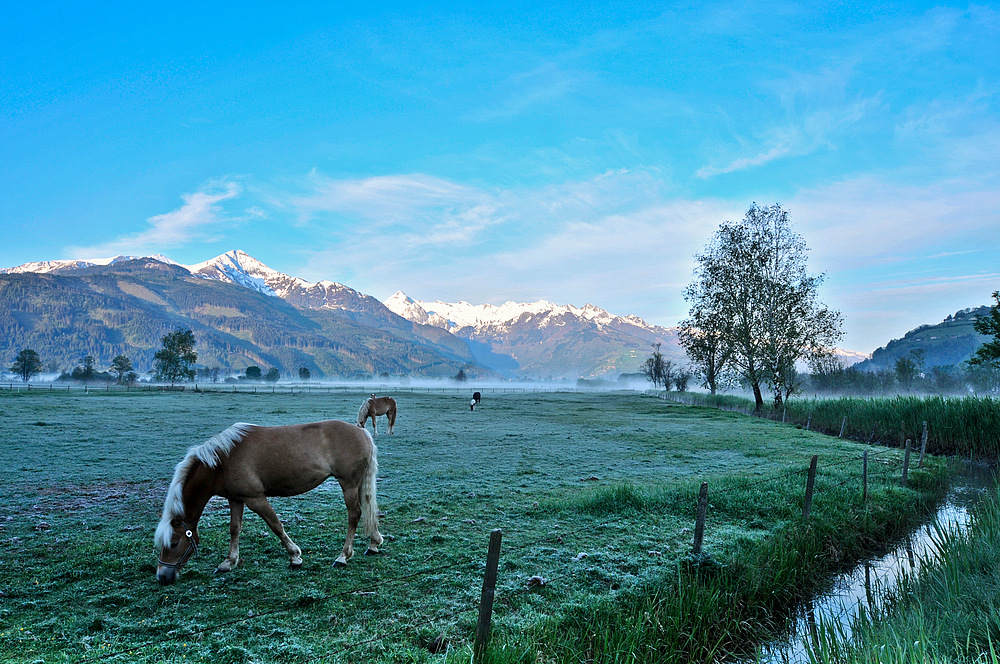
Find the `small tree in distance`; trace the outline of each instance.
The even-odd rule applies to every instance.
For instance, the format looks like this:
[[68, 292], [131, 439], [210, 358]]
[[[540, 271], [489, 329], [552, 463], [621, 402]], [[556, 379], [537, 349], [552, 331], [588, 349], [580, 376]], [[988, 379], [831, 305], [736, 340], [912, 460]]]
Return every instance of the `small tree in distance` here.
[[298, 370], [298, 375], [299, 379], [303, 381], [307, 381], [311, 379], [311, 374], [310, 370], [306, 367], [300, 367]]
[[162, 338], [163, 348], [155, 354], [155, 372], [157, 377], [164, 380], [169, 380], [172, 387], [176, 380], [184, 379], [189, 380], [194, 377], [194, 371], [191, 366], [197, 361], [197, 355], [194, 349], [195, 341], [193, 333], [189, 328], [179, 328], [173, 332], [169, 333]]
[[718, 328], [712, 325], [723, 324], [709, 315], [702, 314], [683, 321], [679, 335], [679, 342], [686, 352], [696, 373], [702, 380], [702, 384], [714, 395], [725, 382], [725, 371], [732, 351], [722, 343], [722, 334]]
[[261, 380], [263, 374], [261, 368], [254, 365], [250, 365], [245, 371], [245, 379], [254, 381]]
[[29, 349], [23, 349], [18, 354], [13, 364], [10, 368], [10, 371], [21, 377], [23, 381], [27, 383], [31, 377], [37, 374], [41, 371], [42, 365], [40, 358], [36, 351]]
[[74, 368], [71, 375], [74, 380], [81, 381], [86, 384], [95, 379], [97, 373], [95, 367], [95, 358], [91, 355], [87, 355], [82, 360], [82, 364]]
[[267, 382], [277, 382], [280, 378], [280, 372], [277, 368], [273, 367], [268, 370], [268, 372], [263, 376], [263, 380]]
[[642, 373], [653, 383], [655, 389], [662, 387], [669, 391], [674, 381], [674, 366], [672, 361], [665, 359], [660, 349], [662, 343], [653, 344], [654, 349], [652, 354], [644, 363], [640, 368]]
[[118, 384], [124, 384], [127, 382], [134, 382], [136, 374], [133, 370], [133, 366], [130, 359], [127, 356], [120, 354], [113, 359], [109, 370], [115, 375]]

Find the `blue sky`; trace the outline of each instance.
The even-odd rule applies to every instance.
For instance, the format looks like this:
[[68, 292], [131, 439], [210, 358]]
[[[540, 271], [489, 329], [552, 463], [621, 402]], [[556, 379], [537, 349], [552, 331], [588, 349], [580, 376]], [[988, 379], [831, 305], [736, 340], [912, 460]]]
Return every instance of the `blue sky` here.
[[540, 299], [580, 306], [586, 303], [673, 326], [688, 313], [682, 295], [695, 261], [722, 221], [740, 219], [751, 203], [781, 203], [810, 248], [810, 270], [827, 274], [820, 298], [845, 315], [843, 347], [868, 352], [920, 324], [987, 302], [1000, 280], [1000, 6], [849, 3], [831, 10], [791, 3], [591, 4], [576, 2], [541, 8], [533, 4], [482, 7], [372, 3], [366, 8], [331, 8], [335, 3], [282, 7], [244, 3], [229, 5], [65, 4], [7, 7], [0, 37], [0, 268], [38, 260], [160, 253], [187, 265], [239, 248], [278, 270], [313, 281], [329, 278], [384, 300], [399, 288], [416, 299], [494, 303]]

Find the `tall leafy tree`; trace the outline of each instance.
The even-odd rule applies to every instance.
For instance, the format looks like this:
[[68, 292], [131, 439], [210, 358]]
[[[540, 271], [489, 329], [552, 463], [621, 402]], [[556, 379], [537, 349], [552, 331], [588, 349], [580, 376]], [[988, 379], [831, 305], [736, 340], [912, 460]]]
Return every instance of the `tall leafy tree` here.
[[195, 343], [193, 332], [187, 328], [180, 328], [162, 337], [162, 348], [153, 355], [155, 360], [154, 369], [157, 377], [162, 380], [168, 380], [172, 386], [178, 380], [190, 380], [195, 373], [191, 366], [197, 361], [197, 355], [194, 349]]
[[993, 340], [985, 343], [977, 349], [976, 353], [968, 362], [974, 365], [991, 365], [995, 367], [1000, 367], [1000, 291], [994, 291], [992, 296], [996, 302], [991, 308], [987, 316], [979, 316], [974, 323], [974, 329], [980, 334], [994, 336]]
[[31, 377], [39, 373], [42, 368], [42, 362], [37, 352], [31, 349], [23, 349], [18, 353], [13, 364], [10, 368], [11, 372], [21, 377], [24, 382], [28, 382]]
[[[695, 281], [685, 289], [685, 297], [692, 306], [681, 337], [688, 339], [689, 356], [705, 375], [707, 362], [725, 358], [722, 364], [741, 376], [752, 389], [757, 409], [763, 408], [763, 389], [771, 388], [775, 407], [780, 406], [789, 389], [795, 363], [829, 354], [841, 335], [841, 316], [818, 301], [818, 290], [824, 276], [808, 274], [805, 242], [791, 227], [787, 212], [778, 205], [759, 207], [755, 202], [740, 222], [724, 221], [702, 254], [696, 255]], [[715, 345], [708, 360], [695, 342], [703, 339]]]

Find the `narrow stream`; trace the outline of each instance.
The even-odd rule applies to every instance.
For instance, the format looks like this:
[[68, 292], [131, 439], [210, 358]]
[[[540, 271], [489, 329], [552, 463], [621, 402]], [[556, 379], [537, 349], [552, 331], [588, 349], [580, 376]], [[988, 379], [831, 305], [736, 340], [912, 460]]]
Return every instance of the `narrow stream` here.
[[934, 521], [943, 529], [962, 532], [970, 526], [972, 508], [987, 489], [994, 485], [996, 474], [994, 469], [982, 465], [966, 464], [962, 471], [954, 480], [945, 499], [934, 515], [923, 525], [913, 532], [907, 540], [883, 556], [868, 561], [838, 576], [829, 591], [812, 599], [801, 608], [790, 631], [783, 639], [764, 646], [761, 651], [759, 661], [764, 664], [800, 664], [809, 662], [805, 640], [812, 638], [819, 624], [826, 626], [840, 625], [841, 633], [849, 637], [852, 633], [852, 624], [861, 611], [881, 607], [887, 590], [893, 588], [901, 577], [919, 572], [921, 564], [934, 561], [939, 554], [934, 544]]

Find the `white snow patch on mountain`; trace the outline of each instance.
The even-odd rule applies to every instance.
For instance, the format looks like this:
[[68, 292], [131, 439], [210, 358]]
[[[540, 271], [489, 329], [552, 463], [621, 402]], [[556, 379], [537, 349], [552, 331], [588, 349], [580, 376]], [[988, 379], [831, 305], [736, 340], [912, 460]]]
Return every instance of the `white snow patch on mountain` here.
[[587, 320], [601, 326], [619, 323], [652, 330], [653, 326], [636, 316], [618, 317], [590, 303], [581, 308], [570, 305], [560, 305], [544, 300], [529, 303], [507, 302], [500, 306], [490, 304], [474, 305], [464, 301], [456, 303], [416, 301], [405, 295], [402, 291], [398, 291], [384, 303], [391, 311], [409, 320], [438, 326], [452, 331], [463, 328], [471, 328], [478, 331], [487, 328], [505, 328], [516, 322], [537, 319], [536, 325], [541, 329], [550, 325], [564, 326], [568, 317]]
[[120, 255], [108, 258], [80, 259], [72, 259], [45, 261], [30, 262], [14, 267], [0, 269], [0, 273], [12, 274], [23, 273], [49, 273], [64, 269], [81, 269], [96, 266], [104, 266], [119, 263], [124, 261], [149, 258], [168, 264], [177, 265], [179, 264], [160, 254], [147, 257]]

